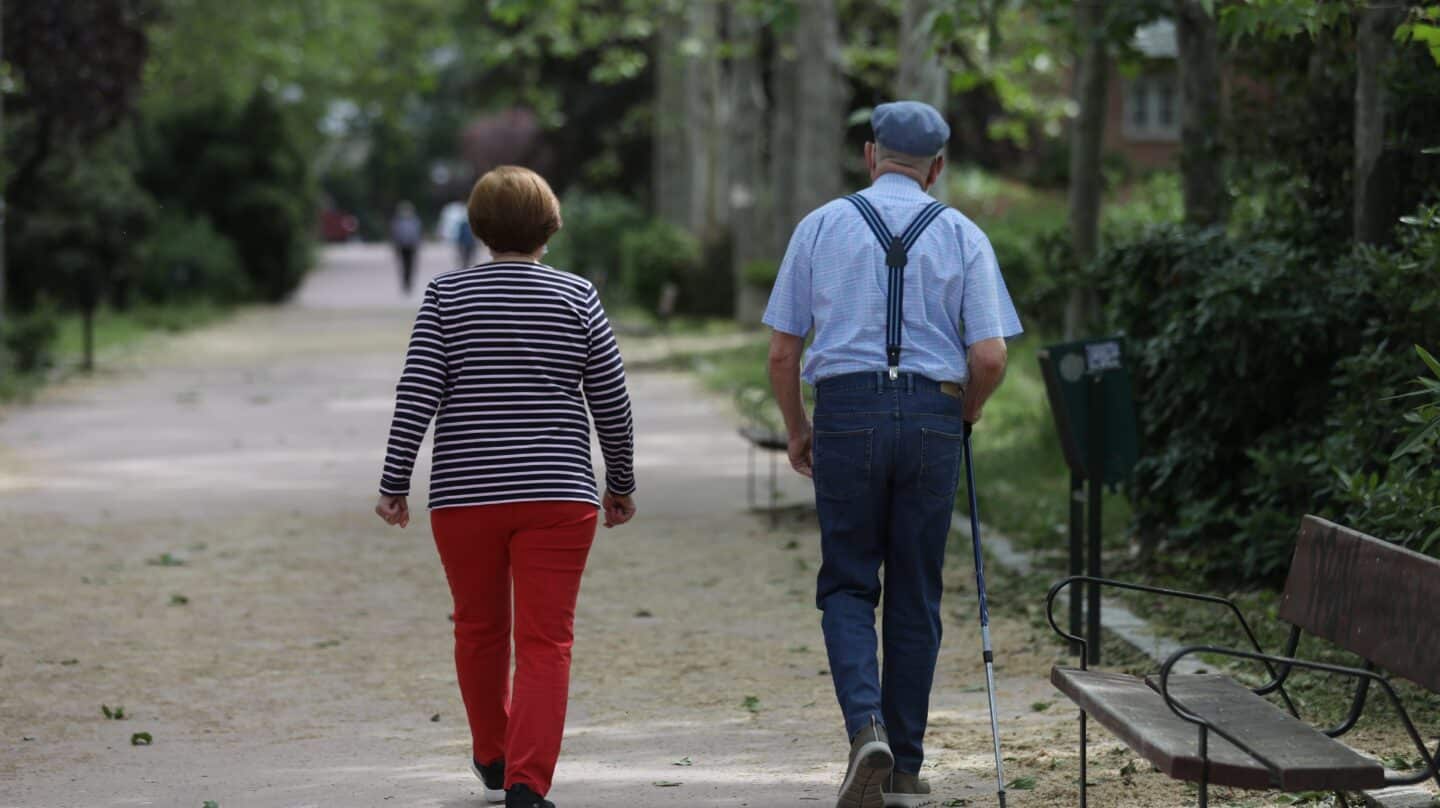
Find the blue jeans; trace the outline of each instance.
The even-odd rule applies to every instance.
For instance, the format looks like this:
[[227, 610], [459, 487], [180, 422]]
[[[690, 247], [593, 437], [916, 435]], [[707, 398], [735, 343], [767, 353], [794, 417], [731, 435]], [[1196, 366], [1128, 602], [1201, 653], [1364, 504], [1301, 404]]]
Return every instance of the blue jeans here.
[[[822, 541], [822, 564], [818, 577], [817, 596], [832, 676], [849, 738], [876, 717], [887, 729], [899, 772], [919, 773], [930, 694], [941, 637], [940, 605], [944, 556], [962, 460], [963, 414], [961, 399], [942, 392], [936, 382], [904, 373], [893, 382], [883, 373], [855, 373], [822, 380], [816, 385], [813, 455], [814, 481]], [[883, 597], [883, 673], [878, 663], [875, 612]]]

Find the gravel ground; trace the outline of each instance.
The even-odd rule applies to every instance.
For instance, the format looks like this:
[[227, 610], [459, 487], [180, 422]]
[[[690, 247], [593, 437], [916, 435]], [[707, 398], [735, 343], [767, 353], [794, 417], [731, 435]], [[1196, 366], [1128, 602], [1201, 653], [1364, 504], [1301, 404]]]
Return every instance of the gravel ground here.
[[[370, 514], [394, 385], [416, 297], [399, 298], [387, 250], [348, 245], [331, 249], [294, 304], [244, 312], [223, 324], [108, 358], [100, 376], [51, 389], [35, 404], [0, 414], [0, 806], [306, 806], [470, 806], [483, 804], [466, 764], [468, 742], [452, 666], [448, 595], [422, 510], [407, 532], [387, 527]], [[745, 510], [745, 447], [735, 434], [728, 403], [709, 396], [684, 375], [646, 372], [631, 376], [639, 433], [640, 515], [633, 524], [599, 535], [579, 605], [571, 716], [553, 798], [560, 806], [805, 806], [832, 803], [846, 747], [828, 678], [812, 592], [819, 542], [812, 515], [797, 507], [776, 527]], [[999, 591], [994, 631], [1009, 778], [1032, 778], [1034, 788], [1011, 791], [1012, 806], [1073, 804], [1073, 714], [1045, 681], [1056, 650], [1032, 618]], [[968, 551], [952, 552], [946, 634], [934, 700], [928, 775], [945, 805], [992, 805], [993, 774]], [[1154, 775], [1120, 776], [1131, 755], [1102, 738], [1095, 746], [1093, 805], [1166, 806], [1185, 803], [1186, 788]], [[805, 481], [788, 474], [781, 484], [788, 503], [808, 502]], [[434, 246], [422, 255], [424, 275], [446, 267], [450, 251]], [[123, 720], [106, 719], [101, 707], [125, 709]], [[631, 344], [626, 352], [655, 352], [654, 344]], [[149, 733], [151, 745], [131, 745], [135, 733]]]

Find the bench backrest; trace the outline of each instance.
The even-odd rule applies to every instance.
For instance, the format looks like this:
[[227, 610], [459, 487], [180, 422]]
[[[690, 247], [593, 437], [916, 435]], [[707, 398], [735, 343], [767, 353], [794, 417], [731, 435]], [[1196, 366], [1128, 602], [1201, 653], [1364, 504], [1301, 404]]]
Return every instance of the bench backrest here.
[[1302, 521], [1292, 565], [1286, 582], [1279, 613], [1282, 619], [1357, 654], [1388, 671], [1411, 680], [1435, 692], [1440, 692], [1440, 593], [1440, 561], [1319, 518], [1306, 515]]

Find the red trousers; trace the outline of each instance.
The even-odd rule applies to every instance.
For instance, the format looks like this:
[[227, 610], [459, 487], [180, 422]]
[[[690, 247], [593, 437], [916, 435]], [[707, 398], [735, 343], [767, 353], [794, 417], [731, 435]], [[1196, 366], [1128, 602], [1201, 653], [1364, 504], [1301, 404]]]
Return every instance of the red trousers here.
[[[455, 653], [459, 684], [472, 735], [474, 759], [485, 765], [502, 758], [506, 761], [506, 788], [522, 782], [542, 796], [549, 791], [560, 750], [567, 706], [575, 608], [584, 567], [596, 531], [597, 508], [583, 502], [526, 502], [437, 509], [429, 517], [454, 600]], [[516, 660], [512, 691], [510, 656], [512, 625]]]

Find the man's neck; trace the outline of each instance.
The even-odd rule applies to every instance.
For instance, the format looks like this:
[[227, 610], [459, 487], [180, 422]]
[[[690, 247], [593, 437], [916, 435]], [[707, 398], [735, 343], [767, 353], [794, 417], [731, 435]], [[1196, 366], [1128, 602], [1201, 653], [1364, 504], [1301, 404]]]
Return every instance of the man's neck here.
[[904, 179], [914, 183], [919, 186], [921, 190], [928, 190], [924, 181], [916, 172], [897, 167], [886, 166], [880, 167], [873, 179], [871, 183], [879, 183], [884, 177], [891, 176]]

